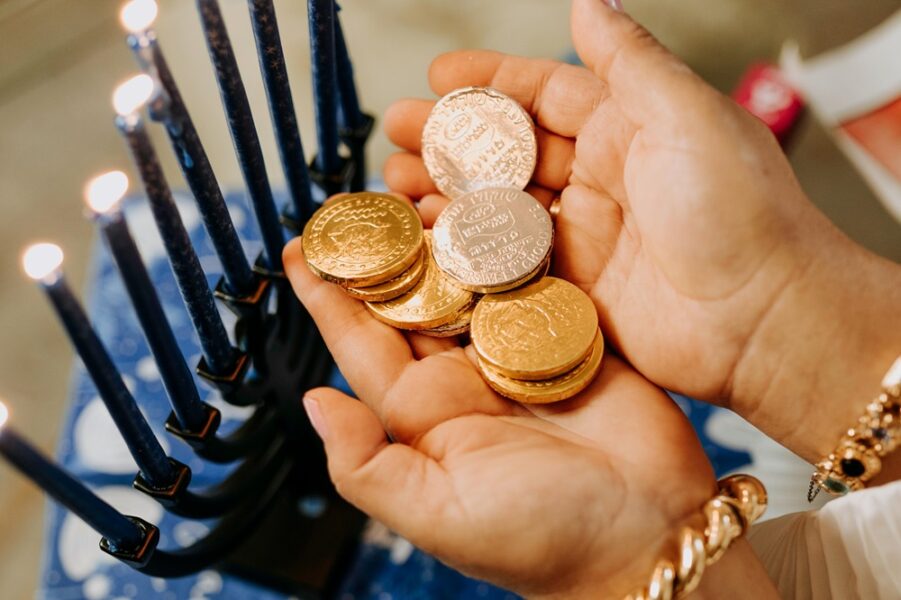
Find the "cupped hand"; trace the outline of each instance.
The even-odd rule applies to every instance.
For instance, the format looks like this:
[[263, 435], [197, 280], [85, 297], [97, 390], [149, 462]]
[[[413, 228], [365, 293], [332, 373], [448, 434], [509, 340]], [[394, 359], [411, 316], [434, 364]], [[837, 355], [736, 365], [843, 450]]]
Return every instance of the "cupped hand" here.
[[337, 286], [321, 281], [306, 267], [299, 238], [285, 247], [285, 269], [297, 294], [314, 319], [337, 363], [361, 402], [328, 387], [309, 391], [304, 401], [312, 421], [324, 440], [331, 475], [340, 493], [351, 502], [451, 566], [530, 596], [618, 597], [643, 584], [679, 524], [696, 514], [716, 490], [712, 470], [685, 416], [664, 393], [611, 354], [605, 357], [600, 376], [582, 394], [560, 404], [526, 407], [494, 394], [477, 373], [471, 348], [461, 347], [456, 339], [439, 339], [404, 333], [374, 319], [361, 303], [346, 296]]
[[[573, 42], [586, 68], [483, 51], [454, 52], [435, 59], [428, 76], [437, 95], [469, 85], [494, 87], [516, 99], [533, 115], [537, 128], [539, 159], [529, 190], [547, 205], [556, 196], [562, 200], [557, 220], [554, 273], [580, 285], [594, 299], [607, 338], [631, 364], [656, 384], [703, 399], [729, 405], [790, 447], [813, 459], [843, 431], [900, 348], [881, 324], [869, 323], [855, 331], [844, 309], [862, 292], [879, 316], [901, 299], [901, 285], [885, 286], [885, 261], [871, 256], [841, 235], [805, 197], [776, 141], [759, 121], [707, 85], [624, 14], [609, 9], [599, 0], [574, 0], [572, 18]], [[386, 132], [405, 151], [391, 157], [384, 170], [388, 186], [416, 199], [428, 224], [448, 202], [435, 191], [419, 155], [421, 131], [434, 101], [406, 100], [395, 103], [386, 116]], [[833, 421], [825, 423], [810, 418], [813, 400]]]

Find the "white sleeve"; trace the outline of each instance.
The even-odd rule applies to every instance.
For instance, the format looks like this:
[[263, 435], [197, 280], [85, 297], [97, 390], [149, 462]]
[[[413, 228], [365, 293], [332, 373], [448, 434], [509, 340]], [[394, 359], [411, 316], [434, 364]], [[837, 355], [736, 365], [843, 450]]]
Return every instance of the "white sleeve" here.
[[831, 501], [819, 510], [791, 514], [753, 526], [748, 535], [749, 541], [783, 597], [789, 599], [835, 599], [896, 600], [901, 598], [901, 480], [890, 484], [856, 492]]

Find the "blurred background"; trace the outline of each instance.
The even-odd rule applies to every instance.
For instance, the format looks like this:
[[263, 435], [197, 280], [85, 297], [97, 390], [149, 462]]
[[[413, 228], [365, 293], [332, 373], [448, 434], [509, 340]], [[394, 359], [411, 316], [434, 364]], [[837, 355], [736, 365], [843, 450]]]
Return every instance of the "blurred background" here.
[[[8, 400], [18, 429], [52, 453], [65, 406], [72, 356], [70, 346], [43, 296], [20, 274], [19, 255], [24, 244], [39, 239], [56, 241], [66, 250], [66, 271], [77, 290], [84, 284], [94, 234], [82, 211], [81, 189], [88, 176], [115, 167], [134, 173], [113, 123], [110, 97], [113, 86], [136, 71], [117, 19], [119, 3], [113, 0], [0, 0], [0, 263], [0, 395]], [[430, 60], [438, 53], [458, 48], [483, 47], [531, 56], [565, 57], [570, 51], [567, 3], [551, 0], [456, 0], [345, 0], [342, 18], [365, 109], [377, 115], [399, 96], [431, 96], [424, 77]], [[623, 0], [627, 10], [717, 88], [729, 92], [752, 61], [775, 60], [784, 41], [795, 40], [806, 58], [858, 37], [899, 8], [899, 0], [717, 0]], [[788, 151], [805, 191], [835, 223], [857, 241], [894, 260], [901, 260], [901, 231], [815, 119], [806, 118]], [[161, 0], [157, 33], [224, 189], [242, 185], [193, 2]], [[0, 462], [0, 598], [24, 598], [34, 596], [41, 552], [43, 500], [34, 487]], [[307, 155], [315, 151], [305, 2], [275, 1]], [[244, 0], [220, 0], [255, 114], [274, 187], [283, 182], [271, 130]], [[160, 128], [151, 127], [173, 187], [185, 187]], [[380, 131], [371, 144], [371, 170], [378, 170], [392, 148]]]

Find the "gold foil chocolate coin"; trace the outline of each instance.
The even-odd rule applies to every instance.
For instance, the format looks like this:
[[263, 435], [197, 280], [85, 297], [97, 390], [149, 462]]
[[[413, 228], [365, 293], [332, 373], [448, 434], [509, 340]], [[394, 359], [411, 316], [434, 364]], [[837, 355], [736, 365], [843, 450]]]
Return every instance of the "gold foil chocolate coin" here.
[[474, 294], [455, 285], [438, 268], [428, 251], [428, 246], [433, 243], [430, 232], [426, 232], [426, 260], [425, 271], [417, 284], [408, 292], [394, 299], [384, 302], [367, 302], [366, 306], [377, 319], [398, 328], [416, 330], [435, 328], [455, 321], [460, 314], [472, 304]]
[[441, 338], [446, 337], [450, 337], [465, 334], [469, 331], [475, 303], [473, 305], [460, 314], [453, 322], [441, 326], [419, 331], [424, 335]]
[[423, 242], [423, 229], [418, 214], [409, 204], [390, 195], [371, 192], [360, 192], [338, 198], [321, 207], [304, 226], [302, 244], [306, 260], [311, 269], [323, 279], [345, 286], [358, 287], [378, 285], [399, 276], [419, 258]]
[[509, 378], [499, 373], [479, 357], [478, 361], [479, 369], [489, 386], [503, 396], [522, 403], [539, 404], [561, 401], [569, 398], [584, 390], [594, 379], [600, 370], [604, 347], [603, 335], [598, 331], [588, 357], [574, 368], [559, 376], [538, 381], [528, 381]]
[[361, 287], [347, 287], [343, 290], [353, 298], [365, 301], [382, 302], [395, 298], [407, 292], [418, 282], [425, 270], [426, 258], [428, 252], [425, 246], [420, 252], [420, 256], [413, 265], [397, 277], [384, 283], [373, 286]]
[[553, 240], [553, 231], [550, 216], [540, 203], [526, 192], [513, 189], [490, 188], [469, 193], [451, 202], [438, 217], [433, 228], [433, 255], [438, 266], [462, 287], [479, 293], [497, 293], [520, 285], [529, 279], [549, 256]]
[[537, 145], [533, 122], [529, 115], [515, 100], [496, 90], [485, 87], [469, 87], [453, 91], [439, 100], [433, 108], [424, 127], [422, 137], [422, 154], [424, 163], [433, 181], [442, 193], [452, 199], [474, 190], [493, 187], [524, 188], [531, 178], [537, 159]]
[[590, 351], [598, 331], [597, 312], [590, 298], [578, 287], [564, 280], [553, 277], [545, 277], [536, 282], [508, 292], [483, 296], [475, 308], [471, 325], [472, 342], [478, 355], [498, 373], [515, 379], [540, 380], [560, 375], [584, 361]]

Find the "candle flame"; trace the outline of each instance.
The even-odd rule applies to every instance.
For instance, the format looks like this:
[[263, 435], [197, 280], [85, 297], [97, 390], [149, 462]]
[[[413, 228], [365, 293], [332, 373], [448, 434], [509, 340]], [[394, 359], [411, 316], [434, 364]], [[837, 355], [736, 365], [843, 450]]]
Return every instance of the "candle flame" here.
[[28, 247], [24, 252], [22, 261], [24, 270], [29, 277], [35, 280], [45, 280], [52, 275], [57, 272], [63, 261], [63, 251], [58, 245], [51, 243], [37, 243]]
[[8, 419], [9, 413], [8, 409], [4, 403], [0, 400], [0, 430], [4, 426]]
[[131, 78], [118, 86], [115, 90], [113, 96], [113, 104], [114, 108], [119, 115], [125, 116], [130, 115], [140, 110], [145, 103], [153, 96], [155, 85], [153, 78], [146, 74], [141, 74]]
[[124, 4], [120, 12], [120, 21], [125, 28], [132, 33], [137, 33], [147, 30], [153, 25], [158, 13], [158, 7], [155, 0], [132, 0]]
[[90, 180], [85, 187], [85, 200], [89, 207], [94, 213], [101, 214], [106, 213], [115, 208], [128, 189], [128, 178], [124, 172], [116, 170], [105, 173]]

